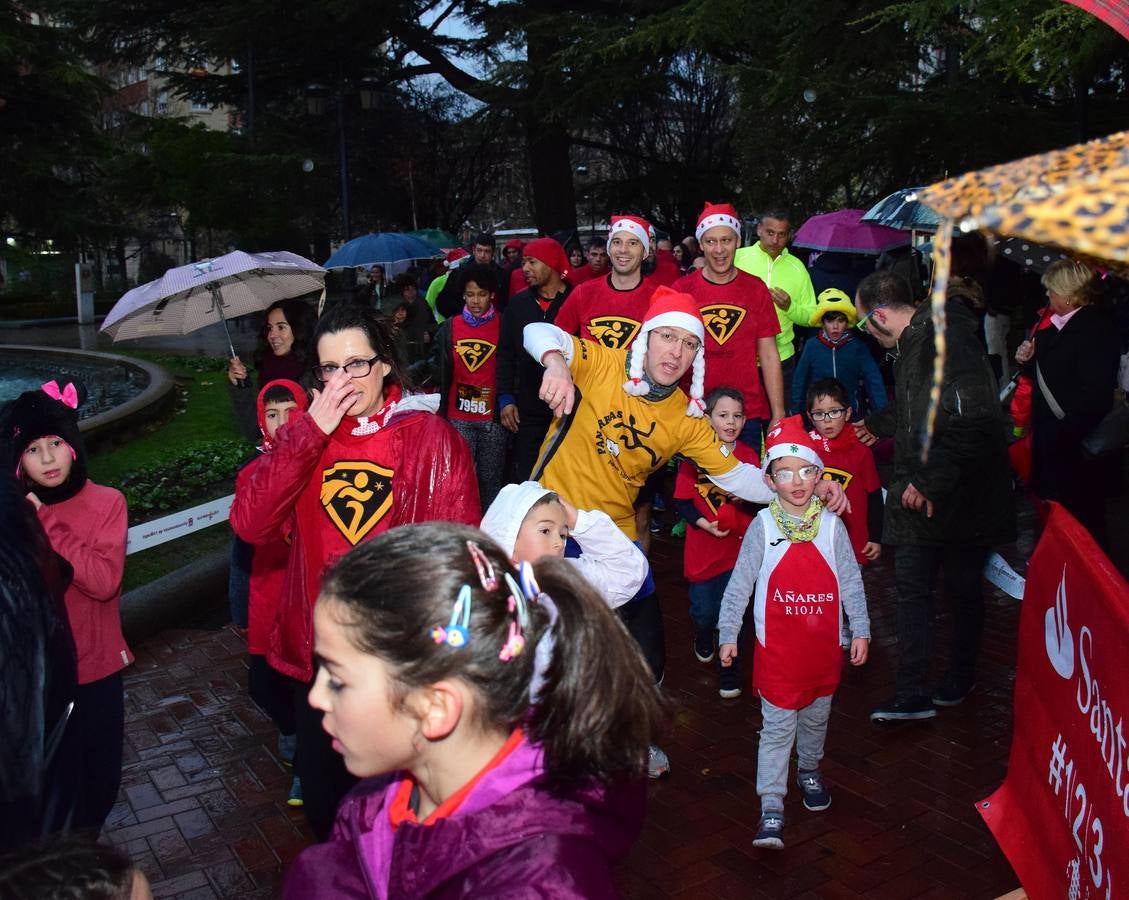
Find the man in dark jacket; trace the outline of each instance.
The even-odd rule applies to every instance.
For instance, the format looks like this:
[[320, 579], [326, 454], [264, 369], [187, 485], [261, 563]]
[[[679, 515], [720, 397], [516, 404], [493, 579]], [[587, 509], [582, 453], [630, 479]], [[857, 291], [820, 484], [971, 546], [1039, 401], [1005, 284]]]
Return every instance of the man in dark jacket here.
[[[895, 402], [855, 426], [860, 438], [867, 443], [893, 435], [895, 442], [894, 472], [888, 487], [882, 543], [893, 545], [897, 590], [898, 664], [894, 699], [871, 712], [872, 721], [924, 719], [936, 716], [936, 707], [958, 705], [972, 691], [983, 622], [982, 571], [991, 547], [1015, 539], [1015, 514], [1002, 413], [995, 379], [978, 336], [976, 317], [952, 290], [946, 306], [945, 358], [941, 397], [929, 450], [923, 461], [935, 351], [935, 338], [929, 303], [914, 307], [905, 279], [891, 272], [875, 272], [861, 281], [855, 301], [860, 322], [894, 358]], [[953, 610], [953, 632], [947, 672], [930, 695], [926, 687], [933, 637], [932, 588], [940, 568]]]
[[525, 326], [533, 322], [553, 323], [558, 312], [571, 291], [571, 287], [564, 279], [569, 274], [567, 257], [562, 246], [552, 238], [544, 237], [531, 241], [525, 246], [522, 267], [529, 288], [513, 296], [502, 317], [497, 366], [497, 392], [501, 423], [516, 436], [513, 449], [513, 476], [518, 482], [527, 480], [554, 415], [539, 397], [543, 369], [539, 362], [531, 359], [524, 351], [523, 334]]

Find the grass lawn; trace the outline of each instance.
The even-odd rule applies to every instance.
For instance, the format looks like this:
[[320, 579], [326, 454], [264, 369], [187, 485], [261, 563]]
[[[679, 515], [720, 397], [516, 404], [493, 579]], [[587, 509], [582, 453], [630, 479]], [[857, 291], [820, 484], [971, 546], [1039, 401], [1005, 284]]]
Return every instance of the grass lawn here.
[[[95, 482], [121, 488], [144, 471], [160, 471], [154, 469], [199, 448], [201, 453], [216, 441], [245, 443], [247, 459], [253, 452], [253, 446], [243, 438], [238, 426], [222, 361], [204, 357], [134, 352], [123, 354], [145, 359], [165, 367], [176, 379], [178, 394], [177, 410], [170, 419], [134, 441], [93, 455], [89, 463], [89, 474]], [[127, 557], [123, 590], [135, 588], [204, 556], [226, 548], [232, 535], [228, 524], [224, 522]], [[205, 475], [192, 482], [189, 499], [175, 502], [145, 515], [145, 519], [155, 518], [231, 492], [235, 483], [229, 466], [214, 479]], [[163, 490], [162, 479], [154, 478], [148, 481], [155, 495]]]

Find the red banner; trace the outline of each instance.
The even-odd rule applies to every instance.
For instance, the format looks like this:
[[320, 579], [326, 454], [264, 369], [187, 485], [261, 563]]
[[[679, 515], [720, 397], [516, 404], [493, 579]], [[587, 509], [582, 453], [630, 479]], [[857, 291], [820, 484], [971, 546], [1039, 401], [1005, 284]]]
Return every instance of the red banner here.
[[1012, 746], [1006, 780], [998, 790], [976, 806], [1032, 899], [1129, 898], [1129, 747], [1129, 678], [1129, 586], [1082, 527], [1058, 504], [1052, 504], [1046, 528], [1029, 563], [1019, 629]]

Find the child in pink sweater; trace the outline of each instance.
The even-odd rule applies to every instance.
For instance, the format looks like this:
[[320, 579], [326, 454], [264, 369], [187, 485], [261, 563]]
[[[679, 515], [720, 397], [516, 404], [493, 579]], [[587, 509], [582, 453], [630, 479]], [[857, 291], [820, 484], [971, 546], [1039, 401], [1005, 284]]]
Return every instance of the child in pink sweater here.
[[87, 477], [85, 451], [78, 425], [79, 391], [71, 383], [60, 389], [54, 380], [17, 398], [10, 407], [7, 421], [16, 477], [21, 481], [55, 552], [73, 568], [73, 578], [65, 594], [65, 604], [76, 648], [78, 685], [73, 708], [59, 749], [59, 776], [73, 781], [73, 790], [62, 793], [76, 798], [70, 829], [99, 831], [115, 802], [120, 782], [124, 724], [124, 699], [121, 670], [134, 660], [123, 638], [120, 621], [120, 603], [127, 534], [126, 502], [121, 492], [92, 483]]

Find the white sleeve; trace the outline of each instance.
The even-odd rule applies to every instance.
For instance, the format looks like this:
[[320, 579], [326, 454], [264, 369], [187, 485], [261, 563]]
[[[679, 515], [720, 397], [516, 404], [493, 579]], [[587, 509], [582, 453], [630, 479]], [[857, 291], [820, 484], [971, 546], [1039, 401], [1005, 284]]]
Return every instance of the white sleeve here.
[[545, 354], [552, 351], [557, 351], [561, 352], [567, 363], [571, 364], [574, 346], [572, 336], [561, 329], [549, 323], [541, 322], [534, 322], [525, 326], [523, 333], [524, 350], [540, 364]]
[[708, 475], [710, 480], [725, 491], [747, 501], [760, 504], [768, 504], [775, 496], [774, 492], [769, 488], [764, 479], [762, 470], [748, 463], [739, 462], [737, 466], [725, 473]]
[[649, 565], [643, 553], [614, 523], [605, 512], [578, 510], [576, 527], [569, 533], [581, 547], [581, 557], [568, 559], [575, 565], [586, 580], [601, 593], [609, 607], [613, 609], [624, 604], [636, 595], [645, 580]]

